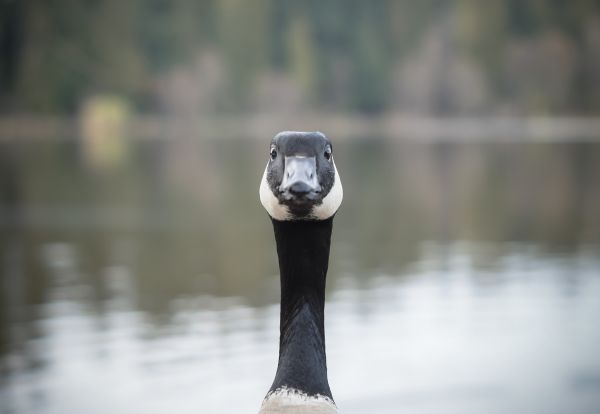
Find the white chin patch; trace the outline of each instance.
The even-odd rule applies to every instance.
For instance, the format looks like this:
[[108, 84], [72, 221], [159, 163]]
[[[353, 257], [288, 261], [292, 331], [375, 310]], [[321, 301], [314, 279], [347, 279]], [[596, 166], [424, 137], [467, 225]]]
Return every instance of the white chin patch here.
[[[324, 220], [333, 216], [339, 208], [343, 199], [343, 189], [339, 175], [335, 164], [332, 159], [335, 173], [334, 185], [319, 205], [314, 206], [311, 212], [306, 218], [309, 219]], [[294, 216], [290, 212], [288, 207], [280, 202], [270, 189], [267, 179], [268, 162], [261, 181], [259, 192], [261, 203], [271, 217], [276, 220], [283, 221], [294, 220]]]
[[335, 404], [330, 398], [320, 395], [310, 396], [298, 390], [285, 387], [276, 390], [266, 396], [262, 404], [259, 414], [268, 414], [295, 413], [300, 414], [302, 413], [337, 414], [337, 408]]
[[292, 219], [292, 217], [287, 206], [280, 204], [279, 200], [275, 196], [271, 190], [268, 184], [267, 178], [268, 166], [268, 162], [261, 181], [259, 192], [260, 198], [261, 203], [268, 213], [272, 218], [278, 220], [283, 221]]
[[339, 208], [343, 199], [343, 188], [341, 182], [335, 163], [332, 158], [333, 167], [334, 165], [335, 177], [334, 184], [329, 192], [323, 200], [322, 203], [314, 207], [311, 214], [311, 217], [321, 220], [327, 219], [333, 216]]

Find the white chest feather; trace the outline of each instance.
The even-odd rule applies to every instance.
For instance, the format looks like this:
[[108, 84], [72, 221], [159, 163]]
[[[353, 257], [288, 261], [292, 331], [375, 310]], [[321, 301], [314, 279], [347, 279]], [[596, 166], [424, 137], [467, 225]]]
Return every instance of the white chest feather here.
[[265, 399], [262, 404], [259, 414], [337, 414], [337, 408], [334, 403], [330, 398], [321, 395], [311, 396], [294, 389], [282, 388], [270, 393]]

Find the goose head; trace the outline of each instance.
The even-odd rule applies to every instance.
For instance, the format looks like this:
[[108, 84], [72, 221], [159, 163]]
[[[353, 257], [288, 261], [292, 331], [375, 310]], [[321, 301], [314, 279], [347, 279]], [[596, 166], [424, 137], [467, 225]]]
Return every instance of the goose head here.
[[332, 144], [326, 136], [319, 132], [302, 132], [286, 131], [277, 134], [272, 140], [269, 149], [269, 158], [262, 178], [259, 192], [262, 205], [273, 219], [281, 221], [314, 220], [325, 220], [330, 218], [336, 213], [343, 199], [343, 191], [341, 181], [334, 162]]

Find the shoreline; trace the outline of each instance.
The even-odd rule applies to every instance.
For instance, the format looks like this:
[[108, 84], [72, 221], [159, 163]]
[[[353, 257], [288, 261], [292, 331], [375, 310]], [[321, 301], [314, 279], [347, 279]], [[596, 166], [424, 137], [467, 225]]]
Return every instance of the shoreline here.
[[[361, 115], [273, 115], [251, 115], [204, 116], [198, 117], [187, 116], [145, 115], [132, 116], [118, 126], [129, 140], [166, 140], [188, 138], [207, 140], [222, 139], [264, 139], [282, 130], [319, 130], [340, 140], [374, 137], [403, 141], [442, 142], [600, 142], [600, 117], [548, 117], [544, 116], [526, 117], [491, 116], [483, 117], [428, 117], [391, 114], [372, 117]], [[10, 142], [18, 140], [63, 140], [76, 139], [81, 136], [82, 117], [63, 117], [20, 115], [16, 116], [0, 116], [0, 142]]]

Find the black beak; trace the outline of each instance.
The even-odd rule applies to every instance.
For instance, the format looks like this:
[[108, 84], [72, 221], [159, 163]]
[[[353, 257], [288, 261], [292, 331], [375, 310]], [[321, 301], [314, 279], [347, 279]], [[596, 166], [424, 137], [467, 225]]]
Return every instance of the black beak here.
[[316, 168], [316, 162], [315, 157], [290, 156], [285, 156], [285, 169], [283, 179], [279, 189], [282, 194], [286, 199], [291, 200], [295, 199], [299, 201], [306, 200], [310, 200], [314, 199], [321, 189], [317, 179]]

